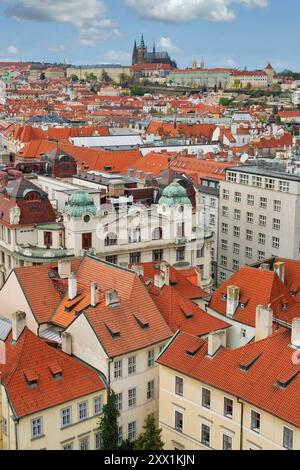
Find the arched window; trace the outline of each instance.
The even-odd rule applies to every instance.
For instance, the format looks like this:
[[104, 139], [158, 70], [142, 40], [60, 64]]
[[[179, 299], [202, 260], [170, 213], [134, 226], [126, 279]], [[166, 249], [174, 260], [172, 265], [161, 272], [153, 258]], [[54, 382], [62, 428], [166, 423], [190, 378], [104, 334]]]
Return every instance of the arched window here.
[[152, 233], [152, 239], [153, 241], [158, 240], [162, 240], [163, 236], [163, 229], [160, 227], [158, 227], [154, 229]]
[[26, 201], [34, 202], [35, 201], [40, 201], [41, 197], [40, 199], [40, 194], [38, 192], [32, 191], [33, 192], [29, 192], [26, 197]]
[[116, 234], [114, 233], [110, 233], [106, 236], [105, 241], [105, 246], [113, 246], [117, 245], [118, 241], [118, 238]]

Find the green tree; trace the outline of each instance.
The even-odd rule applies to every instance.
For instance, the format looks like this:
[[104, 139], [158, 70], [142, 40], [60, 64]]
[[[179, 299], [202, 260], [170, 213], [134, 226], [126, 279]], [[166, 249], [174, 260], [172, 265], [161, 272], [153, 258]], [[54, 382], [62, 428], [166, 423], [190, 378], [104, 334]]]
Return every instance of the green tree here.
[[103, 406], [103, 415], [100, 420], [99, 426], [99, 430], [101, 434], [101, 450], [116, 450], [119, 448], [118, 435], [118, 418], [120, 414], [117, 408], [117, 401], [115, 393], [111, 391], [107, 404]]
[[101, 75], [101, 82], [107, 84], [111, 83], [112, 81], [112, 80], [108, 73], [103, 69]]
[[70, 78], [72, 82], [77, 82], [79, 79], [79, 77], [75, 74], [71, 74]]
[[137, 450], [148, 450], [152, 451], [159, 450], [163, 450], [164, 444], [161, 439], [161, 435], [162, 431], [161, 429], [157, 428], [155, 421], [154, 415], [152, 414], [145, 419], [144, 432], [140, 434], [135, 444], [134, 449]]
[[134, 96], [144, 96], [144, 92], [142, 88], [140, 86], [136, 85], [131, 88], [131, 95]]

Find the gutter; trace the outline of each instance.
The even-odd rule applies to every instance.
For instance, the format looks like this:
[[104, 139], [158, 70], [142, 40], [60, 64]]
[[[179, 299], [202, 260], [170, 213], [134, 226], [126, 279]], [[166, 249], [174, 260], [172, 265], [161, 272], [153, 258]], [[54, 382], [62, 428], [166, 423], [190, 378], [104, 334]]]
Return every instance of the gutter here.
[[243, 450], [243, 434], [244, 416], [244, 404], [241, 400], [239, 396], [237, 399], [237, 401], [241, 406], [241, 414], [240, 431], [240, 449], [238, 450]]

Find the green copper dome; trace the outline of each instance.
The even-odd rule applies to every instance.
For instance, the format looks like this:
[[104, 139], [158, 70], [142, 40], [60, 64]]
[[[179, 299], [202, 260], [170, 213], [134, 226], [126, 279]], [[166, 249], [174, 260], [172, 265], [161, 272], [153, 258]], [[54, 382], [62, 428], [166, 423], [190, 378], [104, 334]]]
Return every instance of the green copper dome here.
[[161, 205], [165, 205], [169, 207], [174, 207], [182, 205], [191, 205], [191, 201], [188, 197], [186, 189], [177, 182], [172, 182], [171, 184], [164, 189], [163, 194], [159, 201], [160, 206]]
[[96, 206], [95, 206], [93, 198], [89, 193], [85, 191], [80, 190], [75, 192], [69, 197], [68, 202], [65, 207], [64, 212], [70, 216], [76, 218], [80, 218], [88, 212], [95, 216], [97, 212]]

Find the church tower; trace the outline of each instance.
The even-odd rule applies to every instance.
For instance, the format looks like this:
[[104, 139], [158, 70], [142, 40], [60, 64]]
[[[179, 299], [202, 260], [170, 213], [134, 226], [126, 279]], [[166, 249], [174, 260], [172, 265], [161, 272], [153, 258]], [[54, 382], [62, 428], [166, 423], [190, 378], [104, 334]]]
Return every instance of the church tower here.
[[192, 69], [196, 69], [197, 67], [197, 62], [195, 56], [192, 63]]
[[202, 56], [200, 64], [200, 68], [203, 69], [205, 68], [204, 58]]
[[133, 65], [137, 64], [138, 56], [138, 50], [136, 41], [135, 40], [134, 46], [132, 60], [132, 65]]

